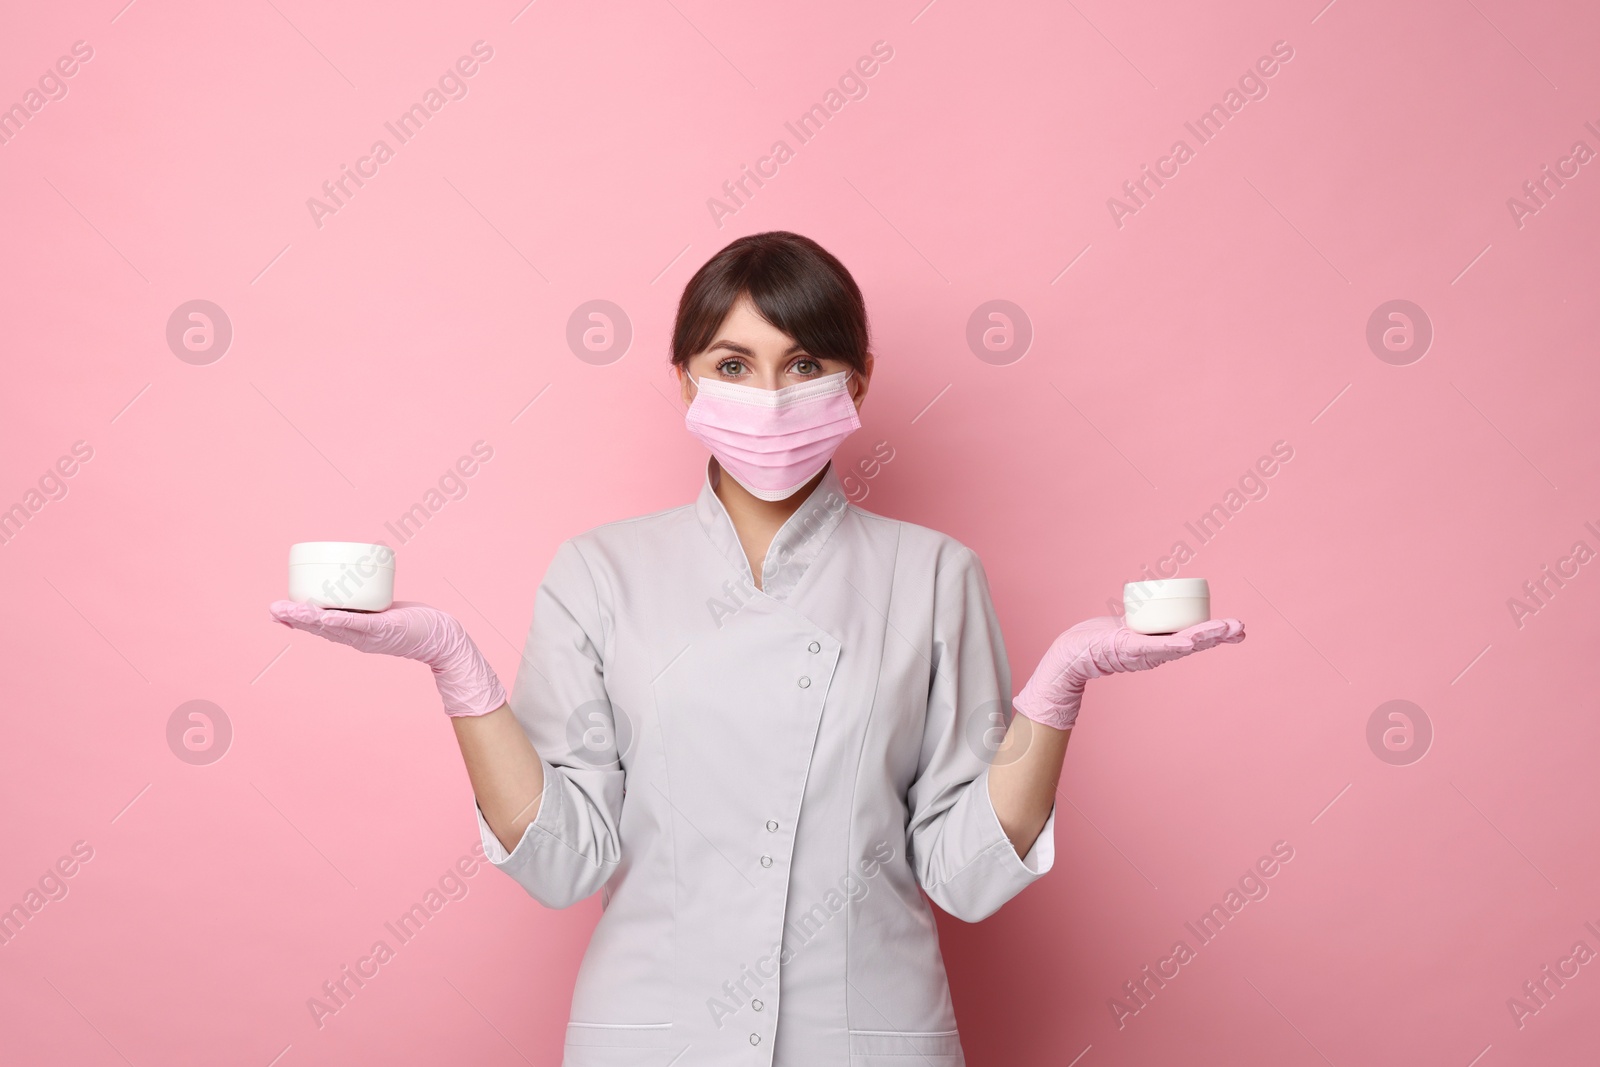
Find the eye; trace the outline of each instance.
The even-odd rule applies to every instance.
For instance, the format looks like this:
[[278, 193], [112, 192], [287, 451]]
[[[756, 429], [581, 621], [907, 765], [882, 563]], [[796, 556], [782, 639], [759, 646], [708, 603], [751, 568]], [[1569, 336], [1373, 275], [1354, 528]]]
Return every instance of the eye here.
[[[811, 376], [819, 374], [823, 370], [820, 362], [808, 356], [806, 357], [801, 357], [794, 365], [793, 369], [804, 376]], [[809, 370], [801, 369], [808, 366], [812, 369]]]
[[729, 370], [730, 367], [737, 368], [743, 367], [743, 362], [739, 359], [730, 357], [719, 362], [716, 366], [718, 373], [725, 377], [735, 377], [739, 376], [738, 372]]

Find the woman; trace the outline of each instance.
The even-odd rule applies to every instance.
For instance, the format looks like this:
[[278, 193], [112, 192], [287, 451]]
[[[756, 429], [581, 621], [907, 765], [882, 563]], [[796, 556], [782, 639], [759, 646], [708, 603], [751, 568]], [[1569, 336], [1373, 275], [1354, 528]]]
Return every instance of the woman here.
[[696, 272], [679, 304], [671, 351], [691, 430], [712, 453], [696, 500], [677, 508], [602, 525], [559, 544], [540, 587], [511, 699], [456, 619], [420, 603], [365, 615], [281, 601], [271, 607], [278, 621], [366, 650], [430, 663], [474, 788], [485, 855], [547, 907], [564, 908], [600, 890], [604, 908], [579, 971], [565, 1043], [565, 1066], [964, 1064], [928, 897], [953, 916], [976, 923], [1052, 868], [1055, 784], [1086, 681], [1112, 672], [1143, 669], [1244, 635], [1238, 619], [1215, 620], [1169, 636], [1141, 636], [1105, 616], [1063, 632], [1013, 703], [1004, 646], [979, 559], [968, 547], [934, 530], [867, 512], [847, 502], [830, 459], [854, 428], [873, 373], [864, 300], [847, 270], [816, 242], [784, 231], [737, 239]]

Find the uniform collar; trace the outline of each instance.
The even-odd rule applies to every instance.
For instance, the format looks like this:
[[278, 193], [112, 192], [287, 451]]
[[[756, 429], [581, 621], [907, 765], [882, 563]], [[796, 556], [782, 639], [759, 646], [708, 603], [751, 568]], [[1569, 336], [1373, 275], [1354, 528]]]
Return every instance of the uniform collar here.
[[[762, 592], [776, 599], [784, 599], [793, 590], [808, 567], [817, 557], [845, 514], [849, 502], [830, 460], [820, 481], [774, 536], [763, 564]], [[732, 521], [715, 490], [722, 473], [713, 455], [708, 458], [705, 480], [694, 505], [695, 516], [715, 547], [732, 565], [747, 585], [753, 585], [749, 564]]]

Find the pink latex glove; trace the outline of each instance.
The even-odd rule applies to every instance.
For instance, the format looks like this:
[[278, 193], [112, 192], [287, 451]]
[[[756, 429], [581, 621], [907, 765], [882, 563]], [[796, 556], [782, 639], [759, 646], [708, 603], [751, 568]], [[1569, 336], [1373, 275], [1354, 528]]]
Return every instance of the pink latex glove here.
[[1117, 616], [1102, 616], [1079, 623], [1058, 636], [1013, 704], [1014, 711], [1032, 720], [1057, 729], [1070, 729], [1076, 719], [1086, 681], [1119, 672], [1148, 669], [1220, 643], [1237, 643], [1245, 638], [1243, 623], [1235, 618], [1209, 620], [1169, 635], [1143, 635], [1125, 626]]
[[500, 682], [458, 619], [423, 603], [398, 601], [385, 611], [368, 613], [325, 608], [282, 599], [271, 604], [269, 610], [275, 621], [355, 648], [359, 651], [405, 657], [429, 664], [448, 716], [478, 716], [490, 713], [508, 701]]

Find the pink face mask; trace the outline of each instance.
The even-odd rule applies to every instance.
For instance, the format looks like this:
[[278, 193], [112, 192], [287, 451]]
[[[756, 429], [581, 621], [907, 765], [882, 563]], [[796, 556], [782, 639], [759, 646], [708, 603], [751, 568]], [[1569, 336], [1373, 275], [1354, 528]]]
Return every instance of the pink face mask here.
[[844, 438], [861, 426], [846, 384], [851, 372], [845, 371], [773, 390], [712, 379], [694, 379], [698, 391], [686, 414], [686, 428], [706, 445], [723, 469], [757, 498], [772, 501], [788, 498], [825, 467]]

